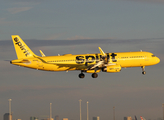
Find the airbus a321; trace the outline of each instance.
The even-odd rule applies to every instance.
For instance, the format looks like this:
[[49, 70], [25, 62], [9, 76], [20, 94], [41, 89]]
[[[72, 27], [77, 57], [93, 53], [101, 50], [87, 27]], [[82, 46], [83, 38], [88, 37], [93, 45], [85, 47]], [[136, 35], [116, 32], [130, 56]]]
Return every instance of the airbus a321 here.
[[45, 56], [45, 55], [40, 49], [41, 56], [39, 56], [35, 55], [32, 51], [26, 44], [19, 36], [20, 35], [11, 35], [17, 56], [17, 59], [15, 60], [10, 61], [10, 63], [16, 65], [39, 70], [50, 71], [67, 71], [78, 70], [80, 71], [79, 78], [84, 78], [85, 76], [84, 72], [85, 73], [92, 73], [92, 78], [96, 78], [99, 77], [97, 73], [101, 71], [104, 72], [113, 73], [120, 72], [122, 68], [135, 67], [141, 67], [142, 69], [142, 74], [146, 74], [145, 70], [145, 66], [149, 66], [157, 64], [160, 62], [160, 59], [153, 54], [149, 52], [140, 51], [134, 52], [130, 52], [110, 53], [105, 53], [99, 46], [99, 49], [100, 53], [90, 54], [81, 54], [75, 55], [69, 54], [54, 56]]

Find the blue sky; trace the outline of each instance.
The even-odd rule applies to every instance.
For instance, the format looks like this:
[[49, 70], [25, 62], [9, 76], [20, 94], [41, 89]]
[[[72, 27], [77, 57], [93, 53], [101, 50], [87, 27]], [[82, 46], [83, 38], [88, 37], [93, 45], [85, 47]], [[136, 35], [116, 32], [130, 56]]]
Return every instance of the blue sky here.
[[[1, 2], [0, 7], [0, 77], [1, 75], [0, 84], [0, 118], [2, 119], [4, 113], [8, 112], [8, 99], [12, 98], [12, 103], [13, 119], [21, 118], [23, 120], [28, 120], [32, 116], [41, 117], [49, 115], [49, 103], [52, 102], [53, 117], [58, 114], [62, 120], [63, 116], [73, 120], [79, 120], [79, 104], [78, 100], [82, 98], [82, 120], [86, 119], [86, 102], [89, 101], [89, 106], [90, 120], [91, 120], [93, 116], [100, 116], [100, 120], [106, 120], [113, 119], [113, 106], [116, 106], [116, 119], [121, 120], [125, 116], [132, 116], [136, 115], [139, 120], [139, 116], [143, 116], [148, 119], [157, 119], [158, 117], [162, 117], [162, 103], [164, 103], [164, 87], [163, 77], [164, 65], [164, 58], [163, 54], [164, 48], [164, 32], [164, 17], [163, 13], [164, 9], [164, 0], [82, 0], [57, 0], [46, 0], [48, 1], [40, 0], [7, 0]], [[78, 78], [79, 71], [65, 72], [47, 72], [18, 67], [10, 64], [7, 60], [16, 59], [16, 55], [12, 44], [11, 37], [12, 34], [18, 34], [38, 56], [40, 48], [46, 55], [53, 55], [69, 53], [75, 54], [92, 53], [99, 53], [98, 47], [100, 46], [106, 52], [122, 52], [143, 50], [151, 52], [158, 56], [161, 60], [159, 64], [154, 66], [146, 67], [146, 75], [141, 75], [141, 68], [134, 68], [124, 69], [119, 73], [114, 74], [108, 73], [99, 73], [99, 77], [96, 79], [92, 79], [90, 74], [86, 74], [86, 77], [83, 81]]]
[[154, 1], [148, 2], [147, 0], [143, 1], [133, 0], [88, 0], [79, 1], [73, 0], [59, 0], [61, 1], [51, 0], [47, 1], [41, 0], [27, 1], [11, 0], [13, 1], [7, 0], [9, 1], [2, 2], [0, 10], [1, 40], [10, 39], [9, 35], [14, 34], [18, 34], [27, 39], [47, 39], [54, 40], [58, 39], [63, 40], [68, 39], [84, 39], [88, 38], [91, 39], [104, 38], [129, 39], [152, 38], [159, 38], [163, 37], [163, 33], [164, 27], [163, 23], [164, 19], [163, 13], [164, 9], [163, 6], [163, 2]]

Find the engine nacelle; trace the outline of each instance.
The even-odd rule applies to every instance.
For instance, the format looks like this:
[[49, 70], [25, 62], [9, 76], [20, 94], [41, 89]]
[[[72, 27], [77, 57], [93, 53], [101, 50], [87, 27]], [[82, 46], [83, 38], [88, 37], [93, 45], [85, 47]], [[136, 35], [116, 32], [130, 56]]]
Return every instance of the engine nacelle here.
[[120, 72], [121, 70], [121, 66], [119, 65], [110, 65], [112, 66], [108, 66], [102, 69], [103, 72], [114, 72], [112, 73], [116, 72]]
[[[87, 73], [95, 73], [95, 70], [86, 70], [88, 71], [84, 71]], [[100, 69], [101, 70], [96, 70], [96, 73], [100, 72], [102, 70]]]

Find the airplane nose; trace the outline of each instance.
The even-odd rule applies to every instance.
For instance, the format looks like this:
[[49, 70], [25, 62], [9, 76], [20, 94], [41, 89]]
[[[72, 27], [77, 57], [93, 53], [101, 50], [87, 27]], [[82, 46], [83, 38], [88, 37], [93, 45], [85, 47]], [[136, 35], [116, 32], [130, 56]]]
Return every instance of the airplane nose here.
[[160, 60], [157, 56], [156, 59], [157, 65], [160, 61]]

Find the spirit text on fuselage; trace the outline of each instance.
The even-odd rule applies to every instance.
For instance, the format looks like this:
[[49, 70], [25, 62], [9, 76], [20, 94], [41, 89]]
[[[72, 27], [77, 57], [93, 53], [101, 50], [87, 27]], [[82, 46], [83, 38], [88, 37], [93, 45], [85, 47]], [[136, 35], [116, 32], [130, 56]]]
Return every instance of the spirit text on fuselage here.
[[[96, 62], [96, 63], [101, 60], [102, 56], [103, 55], [94, 54], [96, 55], [87, 55], [83, 56], [85, 55], [77, 56], [76, 57], [76, 63], [79, 64], [84, 64], [85, 63], [86, 64]], [[116, 62], [118, 61], [114, 58], [118, 55], [114, 53], [111, 53], [109, 56], [109, 53], [106, 53], [106, 57], [108, 61], [110, 60], [110, 56], [111, 56], [112, 62]]]

